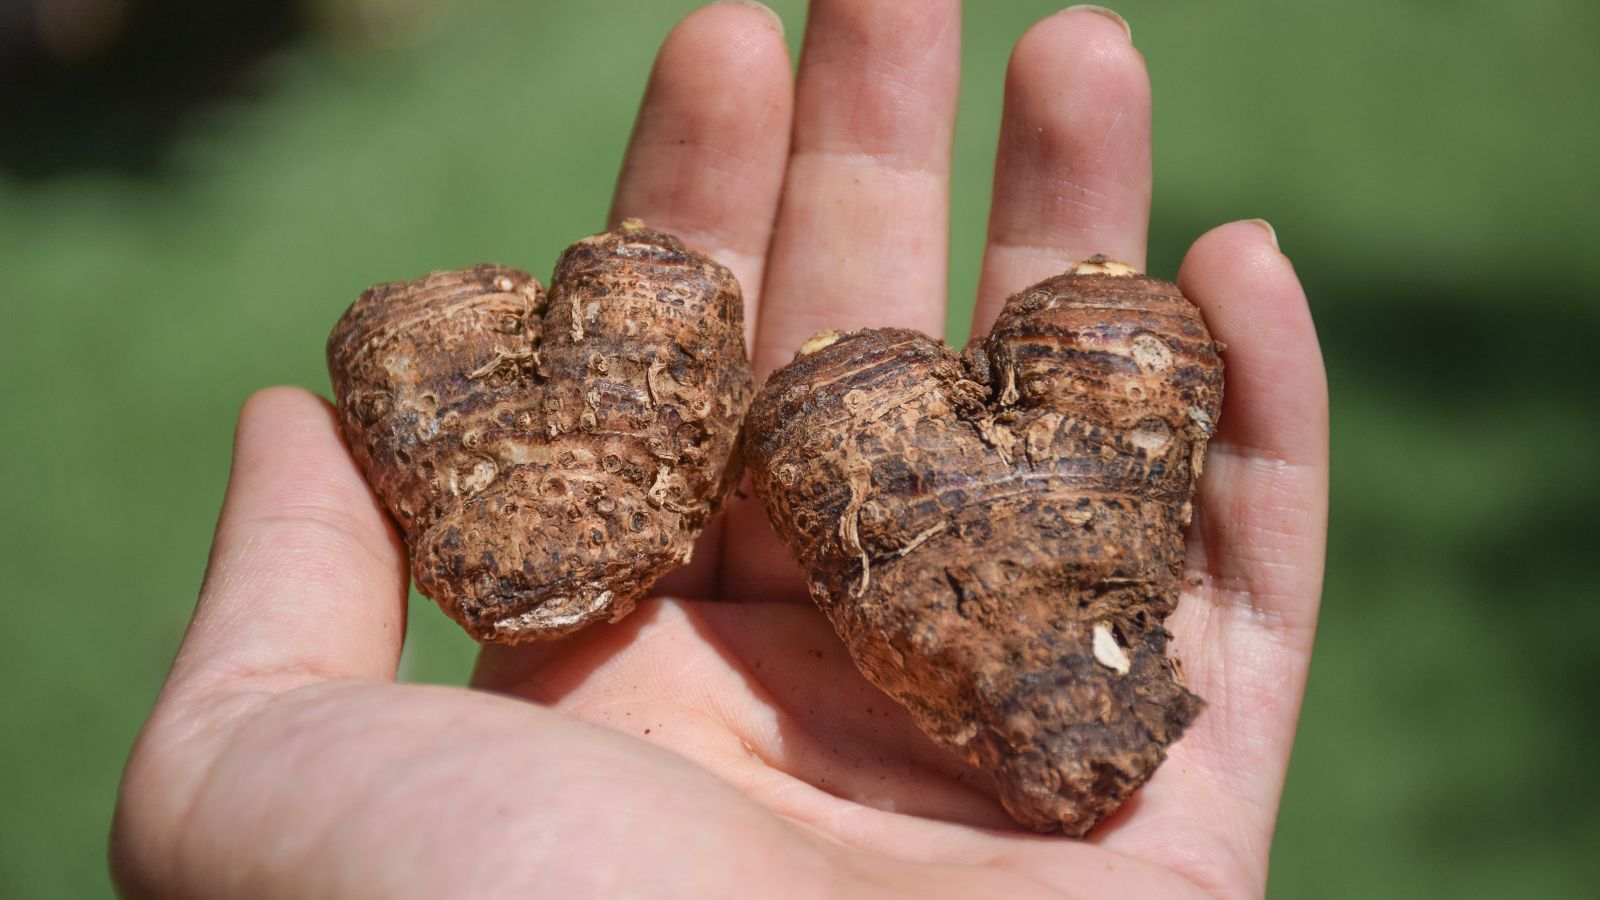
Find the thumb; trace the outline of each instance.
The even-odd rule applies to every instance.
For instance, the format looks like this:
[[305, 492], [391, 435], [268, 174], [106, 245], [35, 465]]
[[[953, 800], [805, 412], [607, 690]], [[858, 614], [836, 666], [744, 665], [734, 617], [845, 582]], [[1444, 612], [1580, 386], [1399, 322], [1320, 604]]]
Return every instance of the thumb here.
[[273, 690], [329, 678], [393, 679], [403, 640], [407, 578], [402, 545], [338, 436], [335, 417], [327, 402], [300, 388], [272, 388], [251, 396], [240, 412], [233, 467], [199, 602], [168, 681], [168, 691], [242, 688]]

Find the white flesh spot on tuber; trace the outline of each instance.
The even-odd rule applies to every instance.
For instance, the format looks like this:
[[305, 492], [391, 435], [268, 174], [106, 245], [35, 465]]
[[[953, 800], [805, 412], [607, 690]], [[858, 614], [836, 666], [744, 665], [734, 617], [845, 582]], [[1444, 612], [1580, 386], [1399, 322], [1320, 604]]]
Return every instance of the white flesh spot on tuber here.
[[829, 330], [815, 334], [804, 342], [796, 353], [797, 358], [814, 353], [835, 343], [842, 337], [844, 333], [836, 330]]
[[1109, 624], [1105, 622], [1097, 622], [1093, 628], [1092, 650], [1097, 661], [1121, 675], [1127, 675], [1131, 669], [1131, 661], [1113, 633]]

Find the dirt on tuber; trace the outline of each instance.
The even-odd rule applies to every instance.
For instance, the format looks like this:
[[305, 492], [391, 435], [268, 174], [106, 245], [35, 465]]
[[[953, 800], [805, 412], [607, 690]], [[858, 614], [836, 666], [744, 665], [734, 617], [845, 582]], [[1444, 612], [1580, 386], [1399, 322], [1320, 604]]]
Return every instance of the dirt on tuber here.
[[548, 294], [528, 273], [494, 264], [370, 287], [346, 312], [329, 339], [328, 357], [341, 427], [359, 466], [404, 533], [417, 586], [480, 641], [518, 643], [568, 634], [594, 621], [622, 618], [660, 575], [687, 562], [696, 536], [741, 475], [738, 433], [754, 389], [743, 337], [743, 303], [731, 272], [667, 234], [630, 221], [617, 230], [582, 239], [562, 253]]
[[1002, 805], [1020, 822], [1038, 831], [1084, 835], [1149, 778], [1204, 704], [1182, 684], [1163, 624], [1177, 601], [1185, 558], [1183, 533], [1205, 448], [1218, 417], [1223, 387], [1221, 358], [1198, 310], [1173, 286], [1100, 256], [1011, 297], [990, 334], [961, 354], [919, 332], [891, 329], [819, 334], [761, 388], [747, 418], [746, 454], [755, 489], [779, 535], [809, 576], [811, 591], [868, 678], [907, 707], [924, 731], [993, 776]]

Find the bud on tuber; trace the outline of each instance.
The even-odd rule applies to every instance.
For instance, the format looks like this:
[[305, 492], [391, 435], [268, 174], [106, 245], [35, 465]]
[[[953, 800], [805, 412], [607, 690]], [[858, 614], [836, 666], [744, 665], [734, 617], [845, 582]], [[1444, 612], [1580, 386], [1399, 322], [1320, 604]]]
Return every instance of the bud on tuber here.
[[817, 335], [759, 391], [748, 418], [746, 453], [755, 488], [781, 538], [809, 575], [811, 590], [868, 678], [909, 708], [924, 731], [990, 774], [1010, 815], [1035, 830], [1083, 835], [1149, 778], [1204, 703], [1186, 688], [1165, 651], [1184, 562], [1183, 531], [1206, 443], [1217, 421], [1222, 390], [1222, 361], [1198, 311], [1173, 286], [1098, 256], [1009, 299], [991, 334], [961, 354], [917, 332], [888, 329]]
[[329, 339], [328, 354], [341, 427], [361, 470], [403, 530], [417, 586], [480, 641], [516, 643], [567, 634], [591, 622], [623, 617], [659, 576], [688, 561], [695, 537], [740, 476], [738, 434], [753, 388], [744, 342], [742, 296], [731, 272], [670, 236], [632, 223], [571, 245], [557, 263], [548, 298], [536, 280], [515, 269], [490, 264], [369, 288], [345, 314]]

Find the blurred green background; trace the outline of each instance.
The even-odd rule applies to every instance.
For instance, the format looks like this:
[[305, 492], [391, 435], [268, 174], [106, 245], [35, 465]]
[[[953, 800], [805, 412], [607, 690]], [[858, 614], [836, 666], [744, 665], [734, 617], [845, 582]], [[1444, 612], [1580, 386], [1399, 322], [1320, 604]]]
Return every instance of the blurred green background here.
[[[1322, 627], [1273, 858], [1272, 897], [1600, 897], [1600, 654], [1600, 593], [1592, 586], [1599, 449], [1600, 122], [1591, 104], [1600, 79], [1600, 5], [1584, 0], [1521, 2], [1189, 3], [1129, 0], [1121, 5], [1153, 72], [1157, 146], [1152, 272], [1171, 276], [1187, 243], [1208, 226], [1237, 216], [1270, 218], [1308, 286], [1332, 378], [1334, 459], [1331, 546]], [[194, 598], [225, 479], [235, 408], [256, 387], [293, 382], [327, 392], [321, 348], [333, 320], [366, 284], [489, 259], [545, 273], [566, 241], [599, 228], [654, 47], [692, 2], [357, 2], [185, 5], [122, 36], [144, 50], [103, 50], [94, 32], [51, 37], [64, 60], [121, 52], [114, 65], [22, 66], [0, 90], [0, 331], [4, 335], [0, 505], [8, 607], [0, 635], [0, 896], [21, 898], [106, 896], [104, 840], [121, 761], [162, 679]], [[970, 3], [965, 24], [965, 79], [956, 148], [952, 334], [961, 338], [979, 261], [1004, 63], [1014, 38], [1052, 7], [1047, 1]], [[416, 602], [407, 678], [462, 682], [474, 648], [445, 619]], [[794, 45], [804, 26], [802, 2], [778, 2]]]

